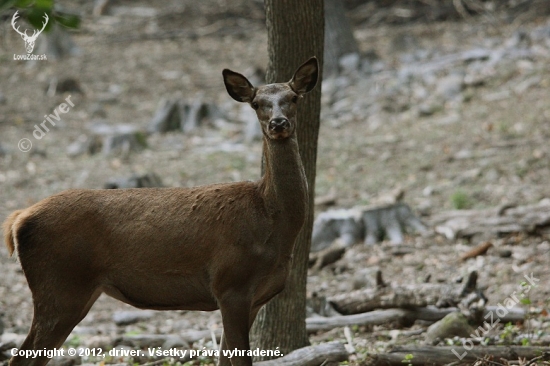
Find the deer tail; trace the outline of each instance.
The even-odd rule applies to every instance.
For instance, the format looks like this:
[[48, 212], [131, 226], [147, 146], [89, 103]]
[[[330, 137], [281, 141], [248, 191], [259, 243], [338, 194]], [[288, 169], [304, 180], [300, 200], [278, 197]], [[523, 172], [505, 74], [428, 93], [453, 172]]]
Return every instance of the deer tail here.
[[9, 255], [12, 256], [16, 248], [16, 239], [14, 235], [15, 231], [14, 223], [18, 217], [24, 210], [17, 210], [10, 214], [3, 224], [4, 238], [5, 243], [8, 249]]

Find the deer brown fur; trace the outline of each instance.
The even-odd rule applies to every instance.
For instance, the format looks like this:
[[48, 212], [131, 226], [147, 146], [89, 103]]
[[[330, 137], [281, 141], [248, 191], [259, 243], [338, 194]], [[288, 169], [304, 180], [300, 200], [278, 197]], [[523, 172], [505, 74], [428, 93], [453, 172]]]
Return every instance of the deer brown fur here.
[[[238, 101], [249, 103], [256, 110], [263, 133], [265, 172], [260, 181], [217, 184], [192, 188], [149, 188], [118, 190], [69, 190], [45, 199], [26, 209], [13, 212], [4, 223], [5, 240], [10, 254], [16, 251], [32, 293], [34, 305], [34, 316], [30, 331], [20, 350], [59, 348], [74, 327], [81, 321], [100, 294], [104, 293], [139, 308], [163, 310], [221, 310], [224, 329], [221, 349], [249, 350], [249, 330], [260, 308], [283, 289], [290, 270], [295, 239], [302, 227], [308, 210], [308, 190], [295, 133], [297, 103], [300, 97], [311, 90], [317, 82], [318, 68], [317, 60], [312, 58], [299, 67], [290, 82], [254, 88], [243, 75], [227, 70], [222, 71], [228, 93]], [[252, 366], [251, 357], [225, 357], [221, 354], [218, 365]], [[10, 365], [44, 365], [49, 361], [45, 357], [33, 359], [13, 356]]]

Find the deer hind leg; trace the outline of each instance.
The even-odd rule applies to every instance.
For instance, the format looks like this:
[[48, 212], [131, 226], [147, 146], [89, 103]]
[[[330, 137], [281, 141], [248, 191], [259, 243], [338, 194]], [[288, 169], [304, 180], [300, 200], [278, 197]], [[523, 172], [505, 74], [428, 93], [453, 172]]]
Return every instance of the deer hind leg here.
[[220, 307], [224, 329], [221, 344], [221, 354], [218, 362], [218, 366], [252, 366], [252, 357], [246, 355], [238, 354], [233, 355], [230, 359], [223, 354], [223, 350], [227, 350], [233, 352], [237, 350], [246, 352], [250, 349], [249, 336], [251, 309], [251, 301], [246, 297], [234, 293], [226, 299], [220, 299]]
[[[102, 292], [98, 290], [82, 291], [81, 289], [71, 293], [65, 293], [67, 296], [56, 296], [59, 294], [51, 293], [46, 296], [38, 296], [33, 292], [34, 302], [34, 313], [31, 328], [25, 340], [18, 350], [50, 350], [60, 348], [73, 329], [85, 316], [95, 301]], [[16, 355], [10, 361], [9, 366], [44, 366], [50, 359], [44, 356], [33, 358], [29, 358]]]
[[[229, 348], [226, 341], [227, 337], [226, 338], [225, 322], [224, 325], [224, 329], [221, 340], [220, 345], [220, 358], [217, 366], [232, 366], [231, 360], [226, 356], [223, 355], [223, 350], [234, 351], [234, 348]], [[256, 317], [259, 311], [263, 305], [253, 307], [249, 314], [248, 331], [248, 335]], [[239, 363], [235, 363], [232, 365], [240, 365]], [[249, 347], [249, 343], [248, 346]]]
[[224, 350], [229, 350], [226, 341], [226, 333], [225, 328], [222, 333], [222, 335], [220, 345], [220, 352], [219, 359], [217, 365], [218, 366], [231, 366], [231, 362], [229, 357], [226, 355], [224, 355]]

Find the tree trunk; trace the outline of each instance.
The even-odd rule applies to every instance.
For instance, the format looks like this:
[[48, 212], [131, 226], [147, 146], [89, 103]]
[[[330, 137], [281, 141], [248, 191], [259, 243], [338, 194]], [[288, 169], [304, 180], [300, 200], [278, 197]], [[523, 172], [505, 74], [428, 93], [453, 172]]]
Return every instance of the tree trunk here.
[[[253, 348], [268, 349], [280, 349], [283, 354], [308, 345], [308, 340], [305, 321], [306, 313], [306, 284], [313, 217], [313, 204], [315, 185], [316, 162], [320, 112], [321, 85], [322, 75], [320, 75], [317, 87], [302, 99], [297, 116], [297, 134], [301, 157], [307, 178], [309, 190], [309, 212], [302, 230], [296, 241], [292, 270], [286, 284], [285, 290], [265, 306], [259, 313], [252, 329]], [[268, 83], [289, 81], [297, 67], [312, 56], [317, 56], [322, 70], [324, 23], [323, 0], [265, 0], [266, 18], [268, 34], [268, 46], [269, 62], [266, 79]]]
[[324, 72], [326, 76], [337, 74], [339, 70], [339, 60], [343, 55], [351, 53], [358, 53], [359, 49], [351, 27], [350, 22], [346, 15], [343, 0], [324, 0], [325, 10], [325, 37], [324, 60]]

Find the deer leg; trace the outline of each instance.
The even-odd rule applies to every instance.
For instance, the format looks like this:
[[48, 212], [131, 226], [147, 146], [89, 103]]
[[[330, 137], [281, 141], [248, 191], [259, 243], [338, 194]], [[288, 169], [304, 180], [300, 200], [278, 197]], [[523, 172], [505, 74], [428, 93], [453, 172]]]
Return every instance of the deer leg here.
[[[226, 336], [225, 327], [224, 329], [220, 344], [220, 357], [219, 361], [218, 366], [231, 366], [231, 362], [229, 358], [223, 356], [223, 350], [231, 350], [227, 347], [226, 340]], [[249, 316], [249, 325], [248, 330], [250, 333], [250, 330], [259, 311], [263, 305], [261, 305], [253, 308]]]
[[222, 335], [220, 343], [220, 354], [217, 366], [231, 366], [231, 362], [229, 357], [226, 355], [224, 355], [224, 350], [228, 350], [228, 348], [226, 342], [226, 333], [225, 328], [222, 333]]
[[[34, 296], [35, 299], [33, 321], [29, 333], [19, 350], [51, 350], [60, 348], [73, 329], [85, 316], [95, 301], [100, 295], [101, 291], [90, 291], [85, 296], [81, 290], [70, 294], [70, 299], [66, 297], [57, 297], [51, 293], [49, 296]], [[15, 355], [10, 361], [9, 366], [44, 366], [50, 359], [44, 356], [33, 358], [29, 358]]]
[[[252, 366], [252, 356], [242, 355], [242, 352], [246, 353], [250, 348], [249, 339], [249, 334], [251, 310], [250, 300], [244, 297], [240, 297], [233, 293], [230, 299], [224, 301], [220, 301], [220, 307], [224, 329], [221, 342], [220, 355], [218, 366]], [[239, 353], [233, 354], [230, 359], [228, 355], [224, 355], [222, 350], [227, 350], [233, 352], [237, 351]]]

